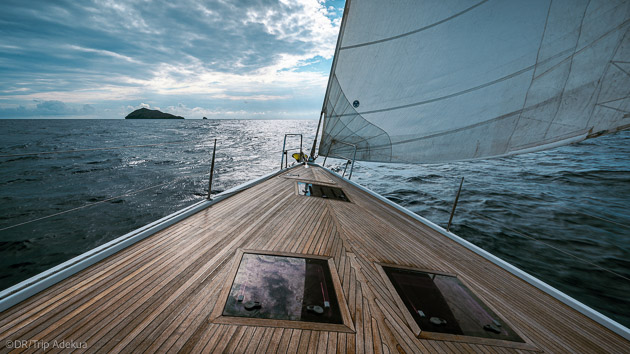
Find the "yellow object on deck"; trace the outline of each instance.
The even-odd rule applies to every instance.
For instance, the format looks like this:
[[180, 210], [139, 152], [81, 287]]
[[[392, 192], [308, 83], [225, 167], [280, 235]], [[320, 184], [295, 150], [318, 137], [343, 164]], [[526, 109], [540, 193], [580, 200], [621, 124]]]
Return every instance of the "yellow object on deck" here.
[[302, 162], [307, 161], [308, 157], [309, 156], [303, 153], [293, 153], [292, 156], [297, 162]]

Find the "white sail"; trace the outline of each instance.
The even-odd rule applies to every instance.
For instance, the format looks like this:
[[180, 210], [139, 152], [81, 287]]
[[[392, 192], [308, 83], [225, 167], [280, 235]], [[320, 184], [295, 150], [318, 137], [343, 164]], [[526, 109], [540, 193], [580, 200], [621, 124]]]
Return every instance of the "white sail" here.
[[628, 128], [630, 124], [630, 1], [598, 0], [485, 0], [481, 1], [435, 0], [347, 0], [345, 11], [323, 109], [324, 116], [319, 155], [352, 157], [356, 146], [356, 160], [423, 163], [495, 157], [545, 149]]

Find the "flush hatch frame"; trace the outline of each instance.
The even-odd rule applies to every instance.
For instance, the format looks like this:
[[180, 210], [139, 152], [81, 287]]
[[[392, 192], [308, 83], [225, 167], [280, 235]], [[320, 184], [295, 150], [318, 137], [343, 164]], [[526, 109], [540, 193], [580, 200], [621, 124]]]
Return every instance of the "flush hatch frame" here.
[[[349, 333], [356, 333], [352, 318], [343, 291], [333, 257], [321, 256], [317, 255], [261, 250], [239, 248], [235, 252], [231, 267], [225, 279], [225, 283], [220, 292], [210, 316], [211, 323], [251, 326], [273, 327], [323, 331], [329, 331]], [[295, 320], [275, 319], [248, 317], [240, 317], [224, 315], [224, 311], [244, 254], [270, 255], [270, 256], [325, 260], [326, 261], [332, 282], [332, 287], [337, 300], [342, 323], [310, 322]]]
[[[341, 201], [342, 202], [353, 203], [350, 199], [344, 189], [339, 186], [334, 186], [324, 183], [316, 183], [309, 181], [301, 180], [295, 181], [295, 190], [297, 195], [302, 196], [315, 197], [327, 200]], [[300, 184], [304, 185], [317, 187], [319, 189], [316, 189], [314, 195], [306, 195]], [[323, 197], [316, 195], [321, 193], [322, 188], [327, 188], [333, 197]], [[338, 190], [343, 197], [338, 197], [339, 193], [335, 192]]]
[[[387, 289], [390, 293], [409, 328], [417, 338], [421, 339], [460, 342], [472, 344], [491, 345], [523, 350], [540, 351], [540, 349], [533, 344], [530, 339], [521, 332], [514, 324], [509, 321], [487, 300], [471, 287], [469, 283], [456, 274], [446, 272], [433, 269], [420, 268], [380, 262], [373, 262]], [[494, 313], [502, 323], [506, 324], [523, 342], [500, 339], [478, 337], [470, 335], [442, 333], [429, 331], [421, 329], [402, 299], [400, 294], [393, 284], [383, 267], [430, 274], [453, 277], [457, 279], [478, 301]]]

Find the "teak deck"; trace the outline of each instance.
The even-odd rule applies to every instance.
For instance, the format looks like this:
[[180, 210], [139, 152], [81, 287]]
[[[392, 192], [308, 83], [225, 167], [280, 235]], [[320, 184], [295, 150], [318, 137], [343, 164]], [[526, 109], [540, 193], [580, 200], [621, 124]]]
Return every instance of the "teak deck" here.
[[[7, 352], [5, 342], [21, 340], [43, 342], [63, 341], [86, 342], [87, 351], [118, 352], [182, 351], [187, 352], [363, 352], [386, 353], [402, 352], [499, 353], [530, 350], [556, 352], [630, 352], [630, 343], [625, 339], [418, 221], [320, 168], [300, 166], [217, 203], [127, 248], [22, 302], [0, 314], [0, 352]], [[335, 267], [352, 322], [352, 331], [333, 331], [302, 328], [283, 328], [272, 322], [267, 326], [218, 323], [212, 314], [220, 293], [231, 280], [228, 275], [239, 249], [306, 254], [332, 257]], [[380, 273], [378, 264], [391, 264], [455, 274], [518, 333], [528, 343], [517, 345], [468, 340], [418, 339], [407, 319]], [[296, 180], [329, 183], [344, 189], [352, 203], [296, 195]]]

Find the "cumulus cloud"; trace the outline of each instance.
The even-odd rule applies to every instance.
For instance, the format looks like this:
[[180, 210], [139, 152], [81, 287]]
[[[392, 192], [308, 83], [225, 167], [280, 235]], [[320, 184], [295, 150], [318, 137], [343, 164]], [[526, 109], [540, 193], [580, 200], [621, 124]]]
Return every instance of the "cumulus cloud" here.
[[96, 112], [96, 108], [93, 106], [89, 104], [84, 104], [81, 109], [84, 114], [93, 114]]
[[39, 112], [45, 115], [48, 114], [53, 115], [57, 115], [66, 114], [73, 110], [66, 106], [63, 102], [54, 100], [52, 101], [46, 101], [36, 104], [36, 108], [35, 111]]
[[85, 104], [81, 106], [70, 106], [61, 101], [55, 100], [51, 100], [49, 101], [37, 101], [33, 104], [29, 105], [21, 105], [13, 107], [0, 107], [0, 118], [38, 117], [63, 116], [90, 116], [95, 114], [97, 110], [92, 104]]

